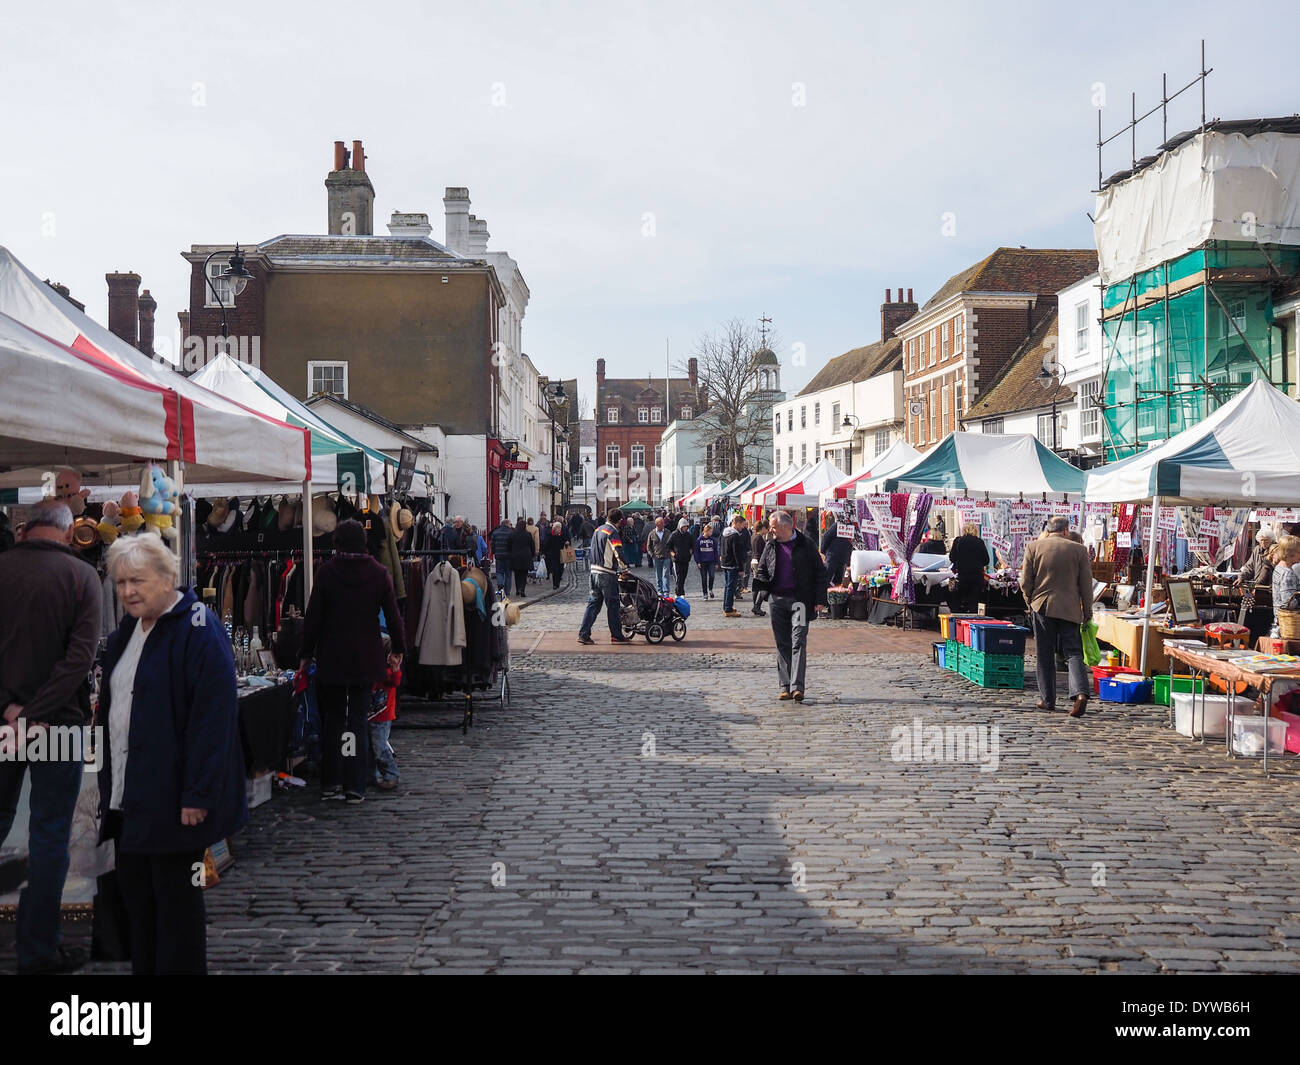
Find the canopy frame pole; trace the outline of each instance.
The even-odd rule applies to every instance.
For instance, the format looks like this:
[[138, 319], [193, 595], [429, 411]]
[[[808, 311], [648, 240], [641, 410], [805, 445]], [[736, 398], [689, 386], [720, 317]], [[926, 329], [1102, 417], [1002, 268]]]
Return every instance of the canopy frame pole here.
[[303, 560], [304, 588], [304, 613], [311, 594], [314, 577], [313, 541], [313, 504], [310, 480], [304, 480], [302, 487]]
[[1143, 629], [1143, 637], [1140, 656], [1140, 671], [1143, 676], [1147, 675], [1148, 655], [1148, 646], [1152, 600], [1154, 572], [1154, 563], [1160, 503], [1159, 495], [1152, 498], [1150, 521], [1151, 527], [1146, 565]]

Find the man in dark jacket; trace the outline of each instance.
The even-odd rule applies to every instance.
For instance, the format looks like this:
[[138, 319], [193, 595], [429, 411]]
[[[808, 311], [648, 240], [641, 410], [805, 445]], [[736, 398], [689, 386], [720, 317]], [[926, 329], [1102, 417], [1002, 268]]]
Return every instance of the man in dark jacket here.
[[806, 666], [806, 645], [808, 628], [818, 606], [826, 603], [826, 571], [818, 551], [805, 537], [796, 533], [792, 516], [782, 510], [772, 516], [773, 537], [767, 544], [754, 579], [754, 589], [769, 591], [771, 621], [777, 652], [781, 700], [803, 701]]
[[[22, 541], [0, 555], [0, 661], [1, 742], [15, 744], [19, 727], [31, 734], [38, 728], [80, 729], [89, 722], [88, 677], [100, 638], [102, 592], [95, 570], [70, 548], [73, 518], [66, 503], [44, 504], [27, 524]], [[69, 972], [85, 964], [86, 951], [60, 947], [61, 898], [68, 868], [72, 820], [83, 777], [82, 755], [64, 747], [62, 760], [26, 761], [10, 756], [0, 761], [0, 843], [7, 839], [15, 814], [26, 770], [31, 770], [28, 878], [18, 904], [16, 936], [19, 974]]]
[[441, 531], [441, 547], [445, 550], [466, 553], [470, 553], [470, 545], [469, 536], [463, 515], [456, 515], [451, 523], [445, 525]]
[[495, 564], [498, 586], [508, 593], [510, 585], [511, 566], [510, 562], [512, 527], [504, 515], [500, 523], [491, 535], [491, 549]]
[[734, 607], [738, 584], [749, 570], [749, 542], [747, 536], [743, 535], [746, 523], [744, 516], [736, 513], [731, 523], [724, 531], [720, 539], [719, 564], [722, 569], [724, 581], [723, 608], [725, 617], [739, 616]]
[[820, 551], [828, 572], [828, 584], [840, 585], [845, 569], [850, 563], [853, 541], [851, 537], [842, 537], [838, 536], [839, 522], [833, 519], [828, 522], [820, 544]]
[[594, 644], [590, 631], [604, 605], [613, 644], [631, 643], [623, 634], [620, 612], [618, 576], [626, 567], [616, 526], [622, 514], [616, 509], [609, 512], [607, 519], [595, 531], [591, 544], [589, 597], [578, 635], [578, 643], [586, 645]]
[[685, 596], [685, 585], [692, 557], [695, 540], [691, 533], [687, 519], [684, 517], [679, 520], [677, 530], [668, 538], [668, 549], [672, 557], [676, 576], [676, 595], [680, 597]]

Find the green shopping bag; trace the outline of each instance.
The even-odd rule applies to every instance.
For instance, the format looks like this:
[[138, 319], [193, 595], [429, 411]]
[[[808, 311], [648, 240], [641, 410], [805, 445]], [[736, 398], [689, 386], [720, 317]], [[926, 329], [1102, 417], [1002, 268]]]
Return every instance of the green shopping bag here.
[[1098, 624], [1091, 620], [1081, 625], [1081, 634], [1084, 662], [1090, 667], [1098, 665], [1101, 661], [1102, 657], [1097, 640]]

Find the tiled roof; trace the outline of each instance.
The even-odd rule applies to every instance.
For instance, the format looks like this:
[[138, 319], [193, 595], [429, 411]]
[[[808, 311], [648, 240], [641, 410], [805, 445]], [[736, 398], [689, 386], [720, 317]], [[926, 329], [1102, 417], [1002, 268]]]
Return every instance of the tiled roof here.
[[895, 336], [885, 340], [851, 350], [830, 360], [797, 395], [803, 396], [840, 384], [863, 381], [882, 373], [902, 368], [902, 341]]
[[1001, 247], [983, 260], [951, 277], [924, 305], [921, 313], [939, 305], [960, 292], [1030, 292], [1040, 294], [1053, 294], [1098, 270], [1097, 252], [1093, 249], [1030, 249]]
[[[620, 407], [620, 424], [626, 423], [628, 413], [643, 403], [652, 406], [656, 404], [663, 405], [664, 389], [664, 378], [637, 378], [619, 379], [606, 377], [603, 385], [597, 387], [597, 420], [603, 423], [607, 409], [612, 406]], [[670, 405], [674, 414], [683, 404], [699, 406], [700, 399], [692, 390], [688, 378], [670, 378], [672, 396]], [[654, 396], [641, 401], [640, 394], [652, 391]], [[671, 415], [660, 425], [673, 420]]]
[[[1002, 372], [964, 416], [965, 421], [976, 421], [988, 417], [1047, 407], [1051, 405], [1053, 392], [1051, 387], [1045, 387], [1036, 380], [1046, 360], [1057, 353], [1058, 317], [1055, 310], [1044, 317], [1016, 351]], [[1074, 399], [1074, 390], [1066, 383], [1056, 387], [1057, 407]]]

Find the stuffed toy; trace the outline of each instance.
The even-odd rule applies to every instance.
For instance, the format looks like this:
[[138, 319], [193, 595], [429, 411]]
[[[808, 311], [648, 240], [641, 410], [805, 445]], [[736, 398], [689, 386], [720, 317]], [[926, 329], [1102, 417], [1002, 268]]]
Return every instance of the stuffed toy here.
[[119, 533], [124, 534], [132, 534], [137, 532], [144, 526], [144, 520], [139, 502], [139, 494], [133, 490], [126, 490], [120, 499], [119, 512]]
[[101, 542], [107, 545], [115, 541], [121, 530], [121, 516], [118, 503], [111, 501], [106, 501], [103, 506], [103, 517], [96, 527]]
[[178, 539], [178, 531], [173, 524], [173, 516], [179, 514], [179, 493], [175, 482], [158, 466], [151, 464], [142, 473], [140, 494], [141, 506], [144, 516], [144, 521], [149, 530], [157, 533], [166, 540], [173, 542]]
[[56, 474], [55, 489], [55, 499], [68, 505], [74, 517], [79, 517], [83, 514], [90, 492], [89, 488], [82, 489], [80, 475], [72, 470], [66, 469]]

